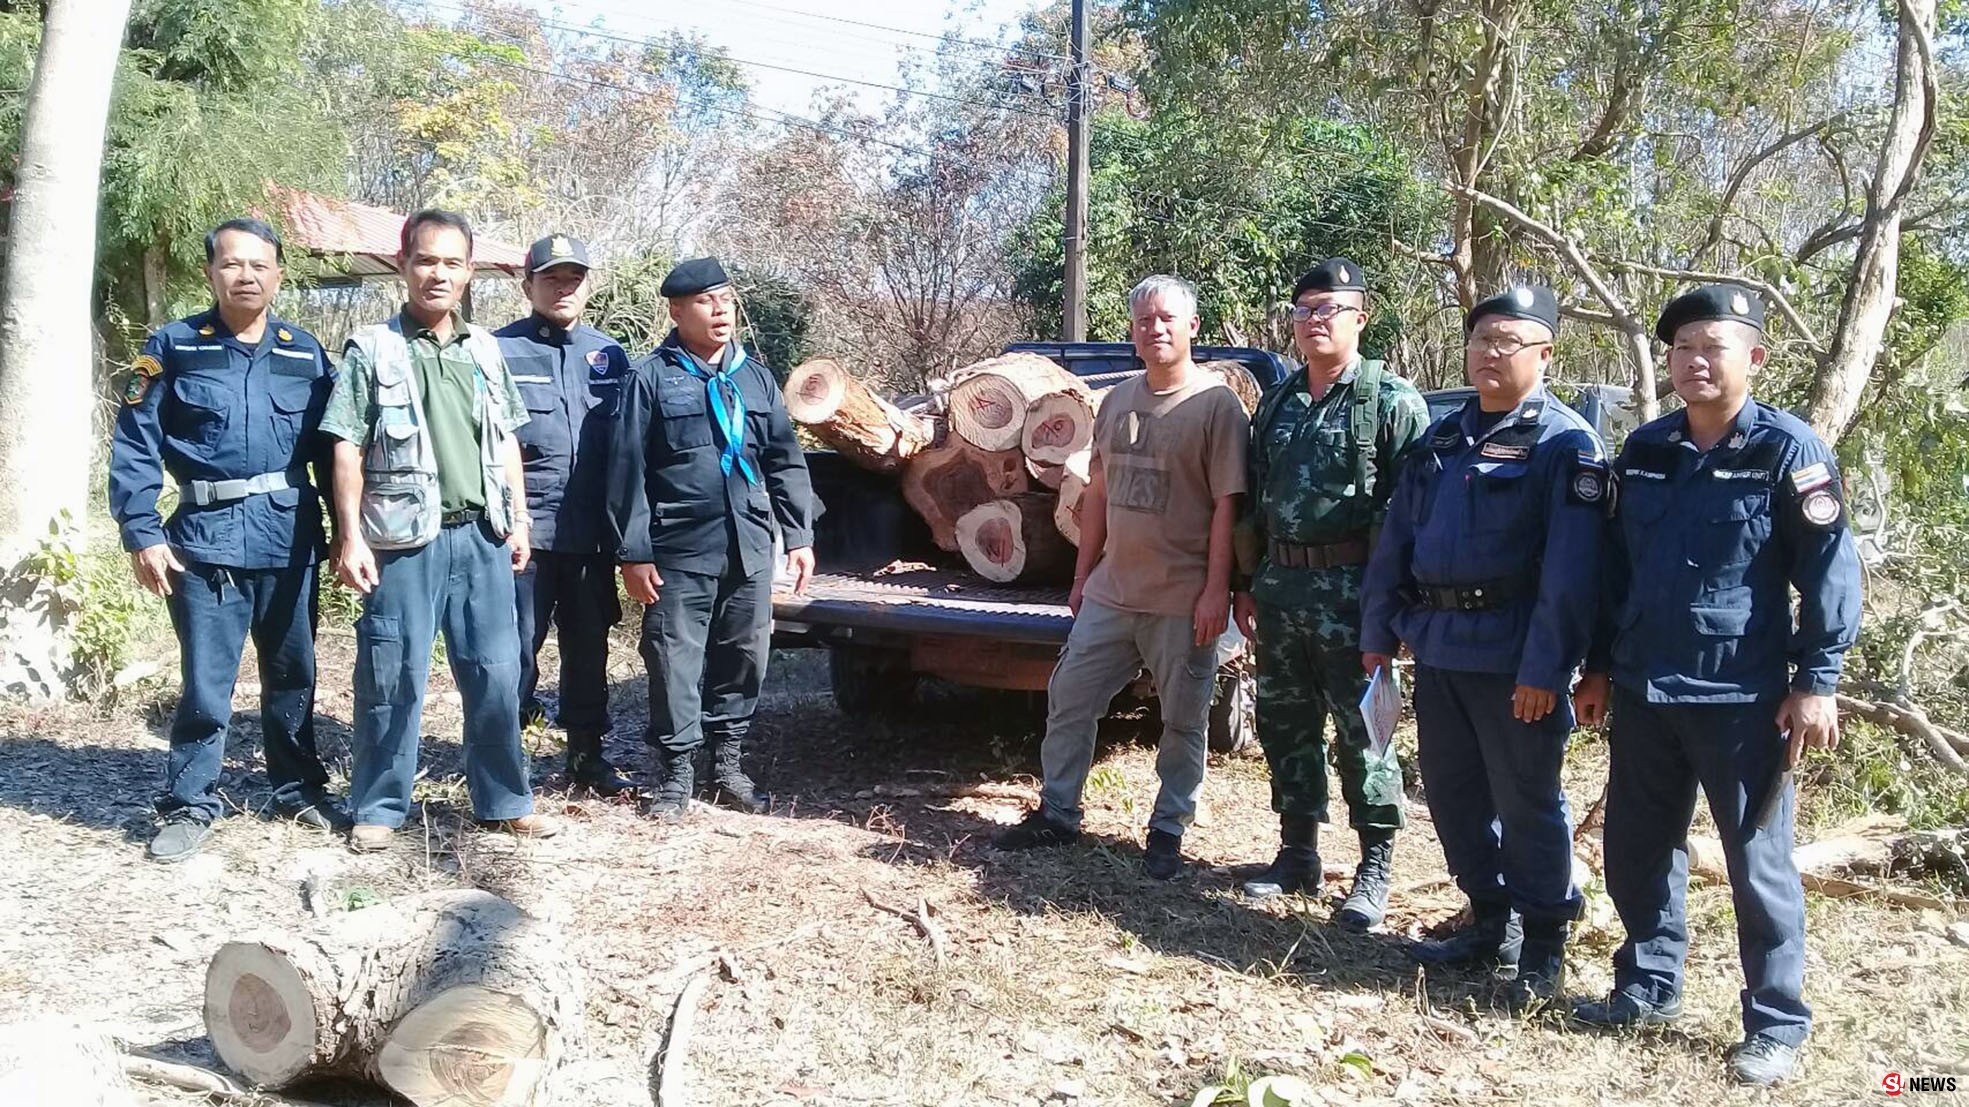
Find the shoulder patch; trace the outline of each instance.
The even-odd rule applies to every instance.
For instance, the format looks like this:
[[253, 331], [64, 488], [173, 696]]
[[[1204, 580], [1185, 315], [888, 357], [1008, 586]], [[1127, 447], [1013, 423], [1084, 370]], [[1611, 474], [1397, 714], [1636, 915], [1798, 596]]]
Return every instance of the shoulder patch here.
[[145, 397], [153, 379], [153, 375], [140, 372], [133, 372], [128, 375], [122, 394], [123, 402], [127, 405], [135, 405], [141, 403]]
[[1798, 502], [1801, 515], [1806, 525], [1814, 530], [1829, 531], [1843, 523], [1844, 509], [1835, 485], [1827, 483], [1802, 496]]
[[1830, 471], [1824, 462], [1816, 462], [1792, 471], [1789, 478], [1795, 491], [1802, 496], [1831, 483]]
[[141, 354], [133, 362], [131, 368], [134, 374], [141, 377], [154, 377], [162, 373], [162, 365], [158, 358], [149, 354]]
[[1578, 505], [1603, 507], [1608, 513], [1612, 512], [1617, 483], [1610, 467], [1605, 461], [1587, 451], [1578, 451], [1567, 487], [1568, 501]]

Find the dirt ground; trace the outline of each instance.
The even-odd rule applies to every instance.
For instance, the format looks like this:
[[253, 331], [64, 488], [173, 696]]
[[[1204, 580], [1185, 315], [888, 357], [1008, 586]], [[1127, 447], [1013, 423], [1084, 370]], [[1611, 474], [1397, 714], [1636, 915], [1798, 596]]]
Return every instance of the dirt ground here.
[[[204, 964], [222, 940], [256, 928], [307, 925], [310, 904], [339, 910], [374, 896], [467, 884], [487, 888], [561, 921], [587, 975], [587, 1033], [565, 1102], [598, 1107], [651, 1103], [652, 1062], [680, 991], [713, 951], [736, 968], [711, 979], [687, 1050], [695, 1104], [1189, 1104], [1201, 1086], [1266, 1073], [1300, 1074], [1334, 1103], [1665, 1102], [1850, 1103], [1880, 1096], [1883, 1073], [1956, 1073], [1969, 1091], [1969, 951], [1947, 940], [1948, 917], [1854, 901], [1811, 901], [1809, 990], [1818, 1024], [1798, 1080], [1771, 1092], [1734, 1090], [1720, 1077], [1724, 1051], [1738, 1039], [1738, 971], [1727, 890], [1694, 888], [1688, 1016], [1669, 1034], [1601, 1036], [1502, 1013], [1500, 987], [1479, 975], [1422, 974], [1400, 952], [1405, 940], [1459, 908], [1421, 803], [1398, 846], [1397, 893], [1386, 932], [1356, 936], [1329, 925], [1331, 900], [1252, 905], [1236, 896], [1234, 867], [1268, 859], [1276, 841], [1261, 758], [1214, 758], [1201, 819], [1184, 844], [1197, 865], [1167, 885], [1141, 876], [1139, 841], [1154, 787], [1152, 738], [1127, 721], [1109, 723], [1088, 792], [1089, 836], [1083, 847], [1007, 856], [988, 849], [989, 834], [1020, 816], [1037, 774], [1037, 725], [1030, 704], [943, 688], [892, 720], [846, 720], [833, 708], [820, 655], [777, 653], [748, 764], [775, 799], [771, 818], [699, 807], [682, 826], [657, 827], [628, 805], [569, 795], [559, 775], [559, 731], [530, 733], [542, 808], [566, 818], [569, 832], [549, 842], [519, 842], [470, 830], [461, 802], [457, 702], [446, 674], [433, 674], [421, 813], [390, 853], [356, 858], [326, 836], [253, 816], [268, 800], [254, 739], [257, 687], [243, 679], [225, 793], [239, 809], [200, 858], [172, 867], [143, 859], [174, 689], [160, 681], [113, 706], [11, 711], [0, 724], [0, 992], [10, 1020], [52, 1013], [107, 1027], [133, 1050], [213, 1065], [199, 1015]], [[323, 631], [321, 743], [346, 780], [353, 643], [346, 631]], [[1569, 987], [1575, 995], [1604, 991], [1618, 928], [1603, 894], [1592, 885], [1592, 915], [1573, 951]], [[644, 697], [637, 658], [625, 639], [615, 653], [616, 760], [639, 767]], [[1578, 808], [1598, 793], [1604, 761], [1585, 739], [1568, 770]], [[1357, 854], [1346, 827], [1328, 828], [1322, 851], [1342, 890]], [[294, 1091], [312, 1104], [384, 1104], [364, 1088], [319, 1085]], [[932, 918], [943, 949], [870, 899]], [[189, 1094], [144, 1088], [157, 1103], [205, 1102]], [[1969, 1101], [1969, 1096], [1909, 1093], [1908, 1101]]]

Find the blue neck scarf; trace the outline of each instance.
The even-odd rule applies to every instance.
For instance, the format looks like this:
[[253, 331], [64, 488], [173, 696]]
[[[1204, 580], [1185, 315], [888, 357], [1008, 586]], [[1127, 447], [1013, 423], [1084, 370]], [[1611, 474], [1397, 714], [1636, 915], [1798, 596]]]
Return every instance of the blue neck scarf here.
[[723, 450], [720, 461], [722, 472], [728, 477], [736, 467], [748, 484], [757, 483], [758, 478], [754, 468], [743, 452], [746, 410], [742, 391], [732, 376], [745, 364], [746, 356], [742, 346], [735, 342], [729, 345], [725, 366], [721, 371], [707, 366], [679, 342], [678, 348], [686, 371], [706, 383], [707, 395], [713, 418], [723, 440]]

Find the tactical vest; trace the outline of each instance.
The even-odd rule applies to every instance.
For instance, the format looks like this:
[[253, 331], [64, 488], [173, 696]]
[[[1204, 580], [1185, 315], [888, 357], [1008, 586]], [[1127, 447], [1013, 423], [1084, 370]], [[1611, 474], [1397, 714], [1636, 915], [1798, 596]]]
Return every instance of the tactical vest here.
[[[371, 367], [371, 398], [375, 414], [363, 454], [364, 483], [360, 507], [361, 530], [365, 541], [376, 549], [416, 548], [435, 540], [443, 525], [436, 455], [407, 340], [402, 333], [400, 317], [363, 329], [349, 339]], [[464, 344], [476, 363], [474, 408], [480, 432], [480, 459], [487, 523], [502, 540], [510, 531], [512, 492], [505, 471], [506, 445], [513, 435], [506, 428], [506, 397], [494, 384], [506, 372], [496, 339], [485, 329], [469, 324]]]

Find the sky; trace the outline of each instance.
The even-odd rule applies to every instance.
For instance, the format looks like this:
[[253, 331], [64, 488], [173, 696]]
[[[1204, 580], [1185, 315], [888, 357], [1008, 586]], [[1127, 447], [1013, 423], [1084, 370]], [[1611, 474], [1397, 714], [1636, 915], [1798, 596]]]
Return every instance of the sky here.
[[777, 112], [808, 115], [815, 91], [831, 86], [859, 96], [871, 108], [891, 95], [888, 91], [828, 78], [895, 86], [909, 51], [926, 58], [937, 46], [937, 37], [953, 30], [966, 39], [987, 43], [1008, 41], [1019, 17], [1036, 5], [1031, 0], [775, 0], [527, 0], [553, 21], [635, 37], [649, 37], [677, 30], [700, 33], [729, 52], [751, 82], [754, 105]]

